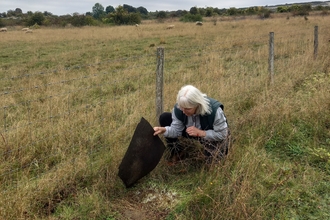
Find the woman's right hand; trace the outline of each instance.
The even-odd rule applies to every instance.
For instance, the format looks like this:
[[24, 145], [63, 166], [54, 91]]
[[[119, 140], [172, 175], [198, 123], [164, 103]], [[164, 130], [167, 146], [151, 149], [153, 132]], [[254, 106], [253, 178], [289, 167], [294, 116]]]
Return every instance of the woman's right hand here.
[[154, 133], [153, 135], [156, 136], [156, 135], [165, 133], [166, 129], [165, 127], [155, 127], [153, 128], [155, 132]]

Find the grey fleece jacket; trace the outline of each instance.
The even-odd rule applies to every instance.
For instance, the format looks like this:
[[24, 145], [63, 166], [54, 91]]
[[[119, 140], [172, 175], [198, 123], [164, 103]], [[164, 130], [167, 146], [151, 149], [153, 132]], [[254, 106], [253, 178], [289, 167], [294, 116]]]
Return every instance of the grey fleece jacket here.
[[[214, 121], [213, 126], [213, 130], [206, 130], [206, 135], [203, 139], [210, 141], [221, 141], [223, 140], [227, 137], [228, 133], [228, 127], [225, 116], [223, 110], [219, 107], [216, 112]], [[182, 135], [182, 131], [187, 127], [194, 126], [199, 129], [201, 129], [201, 127], [200, 120], [198, 115], [188, 116], [188, 121], [187, 125], [184, 125], [182, 121], [181, 121], [175, 116], [174, 109], [172, 111], [172, 122], [170, 126], [166, 126], [166, 132], [164, 133], [164, 137], [172, 138], [176, 138]]]

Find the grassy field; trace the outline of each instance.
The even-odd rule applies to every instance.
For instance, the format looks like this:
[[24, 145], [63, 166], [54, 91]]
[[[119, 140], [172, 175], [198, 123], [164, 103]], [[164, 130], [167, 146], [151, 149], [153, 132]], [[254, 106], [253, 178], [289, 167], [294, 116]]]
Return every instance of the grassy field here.
[[[330, 35], [329, 16], [291, 17], [279, 16], [264, 20], [254, 18], [234, 19], [219, 18], [215, 26], [213, 20], [205, 21], [203, 26], [171, 20], [161, 23], [146, 21], [139, 26], [64, 28], [38, 28], [31, 34], [25, 34], [20, 27], [8, 27], [8, 32], [0, 34], [0, 193], [0, 219], [207, 219], [330, 219], [330, 205]], [[219, 100], [224, 104], [233, 139], [228, 157], [220, 164], [209, 167], [188, 160], [170, 168], [163, 159], [153, 171], [132, 188], [126, 189], [117, 175], [118, 167], [129, 144], [135, 128], [141, 117], [146, 118], [152, 125], [157, 126], [155, 99], [157, 47], [165, 47], [164, 90], [164, 111], [170, 111], [174, 104], [177, 92], [183, 85], [190, 84], [195, 85], [208, 95]], [[269, 32], [275, 32], [275, 74], [273, 83], [269, 83], [268, 62]], [[319, 26], [319, 45], [317, 59], [313, 55], [314, 26]], [[165, 29], [170, 24], [175, 24], [175, 29]]]

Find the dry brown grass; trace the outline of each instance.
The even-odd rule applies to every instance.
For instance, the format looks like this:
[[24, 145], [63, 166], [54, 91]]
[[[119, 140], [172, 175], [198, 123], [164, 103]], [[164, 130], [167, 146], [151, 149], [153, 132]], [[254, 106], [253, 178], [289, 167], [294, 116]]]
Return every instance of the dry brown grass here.
[[[0, 81], [1, 89], [0, 124], [1, 128], [0, 151], [0, 181], [1, 185], [0, 216], [5, 219], [128, 219], [155, 218], [184, 219], [243, 219], [288, 218], [293, 217], [285, 209], [305, 214], [289, 202], [300, 196], [297, 187], [315, 194], [311, 186], [313, 179], [321, 180], [325, 174], [306, 163], [290, 162], [291, 158], [283, 161], [265, 150], [265, 146], [272, 141], [277, 132], [289, 133], [284, 139], [290, 139], [300, 127], [293, 124], [300, 119], [318, 129], [303, 142], [306, 148], [316, 148], [328, 138], [330, 101], [329, 92], [329, 17], [311, 16], [307, 21], [299, 17], [278, 17], [263, 21], [254, 17], [237, 20], [230, 18], [218, 18], [217, 26], [213, 26], [213, 20], [205, 20], [203, 26], [171, 20], [163, 23], [145, 21], [139, 26], [67, 28], [63, 29], [41, 28], [28, 35], [12, 27], [7, 33], [1, 33], [0, 44]], [[170, 169], [163, 162], [135, 188], [126, 190], [117, 177], [117, 168], [128, 145], [136, 124], [142, 116], [156, 126], [155, 107], [155, 49], [160, 46], [165, 47], [164, 110], [171, 111], [177, 92], [185, 84], [194, 84], [210, 96], [218, 99], [225, 104], [225, 110], [235, 140], [229, 156], [219, 167], [206, 168], [183, 165]], [[271, 86], [268, 81], [268, 46], [269, 32], [275, 32], [275, 81]], [[315, 24], [319, 26], [319, 52], [317, 60], [313, 56], [313, 32]], [[327, 207], [328, 201], [317, 194], [321, 201], [320, 208]], [[287, 202], [281, 201], [282, 194], [289, 191], [292, 198], [285, 197]], [[325, 217], [327, 212], [319, 211], [315, 217]], [[174, 29], [166, 30], [167, 24], [176, 24]], [[304, 200], [303, 207], [312, 205]], [[283, 130], [291, 126], [290, 130]]]

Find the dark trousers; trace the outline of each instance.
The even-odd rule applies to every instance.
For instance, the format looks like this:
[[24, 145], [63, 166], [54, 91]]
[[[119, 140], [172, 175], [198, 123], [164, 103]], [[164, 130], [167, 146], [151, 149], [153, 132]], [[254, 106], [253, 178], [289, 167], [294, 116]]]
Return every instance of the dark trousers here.
[[[189, 136], [186, 132], [185, 128], [182, 132], [182, 137], [199, 140], [198, 141], [204, 146], [204, 155], [208, 158], [215, 158], [220, 159], [227, 155], [228, 153], [229, 137], [225, 140], [217, 142], [218, 141], [207, 141], [202, 138], [194, 137]], [[176, 155], [180, 155], [180, 154], [184, 149], [184, 147], [179, 143], [179, 139], [177, 138], [165, 138], [167, 145], [168, 149], [170, 150], [171, 156]], [[159, 122], [160, 126], [164, 127], [166, 126], [170, 126], [172, 122], [172, 114], [169, 112], [165, 112], [161, 114], [159, 118]]]
[[[181, 155], [181, 153], [184, 149], [182, 145], [179, 143], [178, 138], [165, 138], [166, 142], [167, 142], [167, 146], [170, 152], [170, 157], [174, 156], [175, 155]], [[172, 114], [169, 112], [165, 112], [161, 114], [159, 118], [159, 123], [161, 127], [170, 126], [172, 122]], [[188, 137], [187, 133], [185, 128], [182, 133], [183, 138], [184, 137]]]

